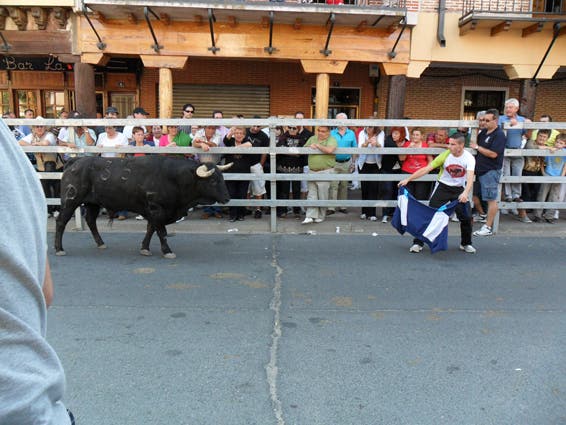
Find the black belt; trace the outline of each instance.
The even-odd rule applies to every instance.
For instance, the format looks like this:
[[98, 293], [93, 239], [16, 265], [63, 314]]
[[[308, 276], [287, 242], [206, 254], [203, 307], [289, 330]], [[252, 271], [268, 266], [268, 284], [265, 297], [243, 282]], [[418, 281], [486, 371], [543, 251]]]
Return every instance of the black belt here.
[[350, 161], [351, 158], [347, 158], [349, 159], [341, 160], [336, 160], [336, 162], [342, 163]]

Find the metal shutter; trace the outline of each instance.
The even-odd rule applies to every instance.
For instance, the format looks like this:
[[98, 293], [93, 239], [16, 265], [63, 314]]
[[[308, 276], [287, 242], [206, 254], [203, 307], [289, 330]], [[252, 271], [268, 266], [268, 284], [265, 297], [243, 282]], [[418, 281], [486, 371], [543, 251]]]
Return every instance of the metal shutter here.
[[173, 87], [173, 117], [178, 117], [182, 116], [181, 112], [182, 106], [186, 103], [190, 103], [194, 105], [196, 112], [194, 117], [205, 118], [212, 117], [212, 110], [221, 110], [225, 118], [230, 118], [235, 115], [242, 114], [246, 118], [250, 118], [257, 115], [263, 118], [270, 116], [270, 95], [269, 86], [235, 85], [205, 85], [175, 84]]

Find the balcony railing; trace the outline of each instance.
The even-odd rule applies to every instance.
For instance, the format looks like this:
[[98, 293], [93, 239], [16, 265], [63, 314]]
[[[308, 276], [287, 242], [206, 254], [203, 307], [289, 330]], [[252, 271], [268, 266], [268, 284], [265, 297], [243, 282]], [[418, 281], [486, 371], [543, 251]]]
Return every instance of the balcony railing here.
[[531, 0], [463, 0], [462, 17], [472, 13], [490, 14], [497, 15], [523, 15], [526, 17], [549, 17], [565, 14], [565, 8], [562, 4], [562, 0]]

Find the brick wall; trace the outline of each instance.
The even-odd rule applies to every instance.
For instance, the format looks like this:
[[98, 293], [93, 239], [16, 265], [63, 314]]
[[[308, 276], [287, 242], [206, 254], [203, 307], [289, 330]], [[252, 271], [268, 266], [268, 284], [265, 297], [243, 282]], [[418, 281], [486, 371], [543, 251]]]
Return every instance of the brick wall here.
[[[215, 84], [266, 84], [270, 86], [271, 98], [270, 114], [275, 115], [291, 115], [298, 110], [304, 111], [307, 117], [311, 117], [311, 88], [316, 85], [316, 76], [312, 74], [304, 74], [299, 63], [289, 63], [203, 59], [190, 59], [185, 69], [172, 72], [174, 83]], [[465, 70], [442, 68], [428, 68], [419, 79], [408, 78], [405, 100], [405, 115], [415, 119], [461, 119], [462, 87], [488, 87], [509, 89], [509, 97], [520, 98], [521, 80], [509, 80], [503, 71]], [[566, 73], [558, 75], [553, 81], [542, 81], [537, 88], [535, 117], [549, 113], [555, 121], [566, 122]], [[342, 87], [356, 87], [361, 89], [361, 100], [359, 118], [367, 118], [373, 114], [374, 89], [372, 80], [368, 76], [368, 64], [349, 63], [343, 75], [332, 75], [330, 79], [332, 87], [336, 82]], [[144, 69], [141, 80], [140, 93], [141, 103], [155, 118], [157, 99], [158, 69]], [[377, 112], [378, 118], [385, 118], [386, 113], [389, 77], [382, 76], [377, 87], [378, 99]]]
[[[303, 110], [308, 118], [311, 114], [311, 88], [316, 86], [316, 75], [304, 73], [299, 63], [264, 61], [254, 61], [218, 59], [209, 59], [189, 58], [185, 69], [172, 71], [174, 84], [196, 84], [269, 85], [271, 96], [270, 111], [271, 115], [292, 115], [299, 110]], [[373, 110], [374, 89], [369, 74], [369, 65], [352, 63], [347, 66], [344, 75], [330, 75], [330, 86], [361, 88], [360, 117], [367, 117], [371, 115]], [[157, 69], [145, 68], [141, 79], [140, 94], [140, 102], [152, 116], [157, 116], [157, 86], [159, 78]]]

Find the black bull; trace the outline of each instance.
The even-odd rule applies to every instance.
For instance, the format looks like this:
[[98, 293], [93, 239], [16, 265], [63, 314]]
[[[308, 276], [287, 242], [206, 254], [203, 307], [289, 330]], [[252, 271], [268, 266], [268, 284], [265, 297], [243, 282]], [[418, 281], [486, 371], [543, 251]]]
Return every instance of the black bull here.
[[85, 220], [99, 249], [106, 247], [98, 231], [96, 221], [101, 207], [106, 208], [110, 213], [125, 210], [142, 215], [147, 221], [147, 231], [141, 245], [141, 255], [151, 255], [149, 245], [154, 232], [158, 234], [163, 255], [168, 258], [176, 258], [166, 241], [167, 232], [165, 226], [172, 223], [186, 215], [188, 209], [199, 204], [227, 203], [230, 199], [221, 171], [230, 167], [230, 165], [220, 167], [210, 163], [200, 164], [192, 160], [158, 155], [150, 155], [142, 157], [118, 158], [86, 157], [73, 159], [66, 165], [61, 182], [61, 210], [56, 222], [55, 245], [56, 255], [65, 255], [62, 244], [62, 239], [65, 228], [77, 208], [83, 203], [86, 211]]

